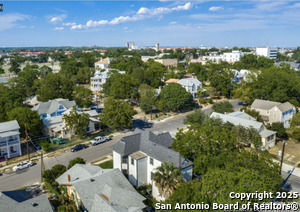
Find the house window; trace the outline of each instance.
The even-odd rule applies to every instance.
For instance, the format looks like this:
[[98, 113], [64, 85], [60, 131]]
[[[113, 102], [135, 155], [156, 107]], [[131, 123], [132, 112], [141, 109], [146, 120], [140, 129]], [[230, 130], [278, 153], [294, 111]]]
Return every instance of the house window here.
[[152, 172], [151, 172], [151, 179], [152, 181], [154, 177], [154, 173]]
[[134, 160], [135, 159], [131, 158], [131, 164], [134, 165]]
[[127, 163], [127, 161], [128, 161], [126, 156], [123, 156], [122, 159], [122, 163]]
[[150, 158], [150, 164], [153, 165], [154, 163], [153, 162], [153, 158]]
[[277, 114], [275, 113], [273, 115], [275, 119], [277, 116]]
[[267, 114], [269, 114], [269, 111], [266, 111]]

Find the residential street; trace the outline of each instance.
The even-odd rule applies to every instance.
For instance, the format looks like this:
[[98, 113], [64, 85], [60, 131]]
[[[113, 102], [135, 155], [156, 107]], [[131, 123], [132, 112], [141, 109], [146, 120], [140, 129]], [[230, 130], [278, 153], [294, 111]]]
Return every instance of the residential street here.
[[[44, 159], [45, 168], [48, 169], [57, 164], [62, 164], [67, 166], [69, 161], [77, 157], [82, 157], [88, 162], [94, 161], [107, 155], [112, 153], [110, 147], [114, 144], [118, 142], [123, 137], [132, 133], [130, 131], [119, 136], [115, 136], [111, 141], [94, 146], [89, 146], [89, 148], [74, 153], [68, 152], [61, 155], [54, 157]], [[32, 184], [41, 180], [41, 170], [40, 161], [35, 165], [27, 169], [18, 172], [4, 173], [0, 178], [0, 191], [4, 191], [16, 189]], [[157, 123], [152, 125], [148, 123], [145, 128], [151, 129], [154, 133], [166, 132], [170, 132], [173, 137], [176, 133], [178, 128], [182, 128], [187, 126], [183, 124], [183, 120], [185, 119], [186, 115], [179, 115], [178, 117], [172, 118], [168, 120]], [[234, 100], [230, 102], [234, 105], [235, 110], [241, 107], [238, 103], [238, 100]], [[210, 114], [212, 110], [211, 108], [202, 109], [206, 114]], [[139, 124], [144, 124], [139, 122]]]

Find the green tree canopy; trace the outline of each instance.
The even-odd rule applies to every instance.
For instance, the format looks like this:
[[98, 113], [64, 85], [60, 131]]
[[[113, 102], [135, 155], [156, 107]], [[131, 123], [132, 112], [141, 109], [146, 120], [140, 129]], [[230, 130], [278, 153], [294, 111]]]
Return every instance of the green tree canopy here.
[[77, 157], [69, 161], [68, 168], [68, 169], [72, 168], [75, 164], [85, 164], [86, 162], [83, 158]]
[[86, 108], [92, 105], [92, 91], [88, 88], [87, 88], [80, 86], [74, 86], [73, 90], [73, 98], [75, 101], [78, 107], [86, 107]]
[[133, 116], [137, 113], [130, 104], [124, 101], [115, 99], [111, 97], [107, 97], [104, 102], [104, 108], [101, 114], [100, 115], [100, 119], [102, 123], [113, 129], [115, 129], [130, 128], [133, 122]]
[[17, 74], [21, 71], [19, 63], [14, 59], [11, 59], [10, 61], [11, 65], [9, 69], [10, 72], [12, 73]]
[[170, 84], [164, 87], [160, 93], [159, 98], [163, 100], [165, 102], [168, 109], [176, 111], [181, 109], [186, 106], [188, 106], [192, 104], [193, 100], [192, 94], [186, 91], [180, 84], [174, 83], [170, 83]]
[[70, 110], [69, 114], [63, 114], [63, 119], [67, 128], [69, 128], [71, 131], [71, 137], [74, 131], [77, 136], [81, 137], [87, 132], [87, 128], [89, 124], [89, 114], [85, 113], [81, 113], [81, 114], [76, 111], [76, 106], [73, 106], [72, 110]]
[[286, 131], [286, 127], [285, 129], [284, 126], [282, 122], [274, 122], [276, 123], [268, 124], [266, 125], [267, 129], [274, 131], [276, 131], [276, 137], [283, 139], [288, 139], [288, 135]]
[[11, 110], [12, 111], [7, 112], [8, 119], [11, 120], [17, 120], [20, 126], [20, 132], [22, 137], [25, 137], [25, 124], [29, 134], [38, 135], [40, 135], [42, 130], [42, 125], [39, 114], [38, 115], [37, 111], [32, 111], [30, 108], [26, 107], [17, 107]]
[[216, 112], [225, 114], [223, 113], [226, 113], [233, 112], [234, 110], [233, 109], [233, 105], [228, 101], [223, 101], [221, 102], [215, 103], [212, 107], [212, 109]]
[[57, 98], [64, 98], [71, 99], [73, 90], [73, 88], [72, 90], [73, 84], [71, 80], [65, 76], [57, 73], [57, 74], [50, 73], [43, 78], [35, 81], [35, 85], [37, 88], [37, 92], [38, 100], [44, 102]]
[[194, 125], [198, 125], [204, 123], [208, 117], [202, 110], [195, 110], [194, 112], [186, 116], [186, 119], [184, 119], [184, 124]]
[[158, 190], [161, 196], [162, 196], [166, 199], [168, 199], [171, 194], [178, 188], [180, 184], [184, 181], [182, 175], [181, 177], [181, 173], [180, 169], [175, 167], [173, 163], [169, 164], [163, 161], [162, 165], [156, 168], [157, 171], [154, 173], [154, 177], [153, 179]]

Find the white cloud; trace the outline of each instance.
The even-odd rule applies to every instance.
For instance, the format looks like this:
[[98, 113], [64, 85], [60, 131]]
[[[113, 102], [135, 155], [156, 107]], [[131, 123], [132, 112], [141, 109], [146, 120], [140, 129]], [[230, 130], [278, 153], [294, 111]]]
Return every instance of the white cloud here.
[[116, 25], [122, 23], [136, 21], [142, 20], [150, 18], [157, 16], [161, 19], [162, 15], [170, 13], [174, 11], [181, 11], [188, 10], [192, 8], [192, 5], [189, 1], [188, 3], [174, 7], [162, 7], [150, 9], [145, 7], [141, 7], [134, 15], [130, 16], [120, 16], [113, 19], [109, 21], [108, 20], [104, 20], [96, 21], [90, 20], [84, 25], [80, 24], [76, 25], [76, 24], [72, 25], [71, 29], [75, 30], [76, 29], [86, 29], [91, 27], [95, 27], [107, 25]]
[[172, 25], [176, 25], [178, 23], [174, 21], [175, 22], [171, 22], [168, 24]]
[[69, 22], [68, 23], [64, 23], [61, 25], [68, 26], [73, 26], [77, 24], [73, 22], [74, 23]]
[[14, 27], [15, 25], [16, 27], [17, 22], [29, 19], [30, 17], [30, 16], [17, 13], [13, 13], [15, 14], [5, 14], [0, 16], [0, 31], [3, 31]]
[[56, 24], [63, 21], [67, 16], [66, 14], [62, 14], [62, 15], [51, 16], [49, 17], [50, 19], [50, 23]]
[[57, 27], [53, 30], [57, 30], [60, 31], [64, 29], [64, 27]]
[[220, 6], [216, 6], [218, 7], [210, 7], [209, 10], [210, 11], [214, 12], [217, 11], [223, 10], [224, 8]]
[[128, 30], [128, 27], [127, 26], [122, 29], [127, 30]]

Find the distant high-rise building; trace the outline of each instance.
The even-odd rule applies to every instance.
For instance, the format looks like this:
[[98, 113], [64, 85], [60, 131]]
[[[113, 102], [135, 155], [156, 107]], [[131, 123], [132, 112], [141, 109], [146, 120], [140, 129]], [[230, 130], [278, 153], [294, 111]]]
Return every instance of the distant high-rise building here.
[[277, 53], [278, 49], [275, 47], [264, 47], [262, 48], [256, 48], [256, 54], [259, 56], [263, 56], [267, 57], [271, 59], [275, 59], [276, 61], [277, 57]]
[[129, 41], [131, 42], [126, 42], [126, 47], [130, 49], [131, 49], [135, 46], [134, 42], [133, 42]]
[[156, 51], [159, 51], [159, 43], [156, 43]]

